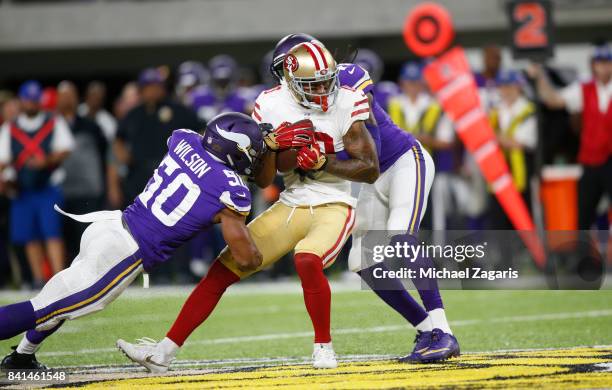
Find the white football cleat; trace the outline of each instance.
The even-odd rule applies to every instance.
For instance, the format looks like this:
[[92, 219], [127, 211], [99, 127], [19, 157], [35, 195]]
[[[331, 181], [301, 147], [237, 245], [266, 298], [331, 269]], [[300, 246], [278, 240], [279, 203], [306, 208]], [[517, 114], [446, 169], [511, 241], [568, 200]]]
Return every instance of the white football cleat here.
[[175, 359], [174, 356], [166, 354], [158, 347], [158, 343], [154, 340], [146, 337], [136, 340], [139, 342], [136, 344], [129, 343], [121, 339], [117, 340], [116, 344], [119, 350], [125, 354], [132, 361], [146, 368], [149, 372], [156, 373], [163, 373], [167, 372], [170, 364]]
[[313, 367], [318, 369], [325, 368], [325, 369], [336, 368], [338, 367], [336, 356], [331, 342], [327, 343], [314, 343], [313, 362]]

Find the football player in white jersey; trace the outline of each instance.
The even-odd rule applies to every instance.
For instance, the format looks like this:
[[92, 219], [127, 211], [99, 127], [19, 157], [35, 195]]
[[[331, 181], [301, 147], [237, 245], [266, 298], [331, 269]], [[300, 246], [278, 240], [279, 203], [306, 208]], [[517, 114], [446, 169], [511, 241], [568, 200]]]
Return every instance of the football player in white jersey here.
[[[189, 334], [207, 318], [228, 286], [272, 264], [290, 251], [295, 250], [295, 266], [303, 287], [305, 305], [313, 324], [314, 332], [313, 367], [318, 368], [336, 368], [338, 363], [331, 342], [330, 327], [331, 291], [323, 270], [332, 264], [351, 233], [354, 224], [356, 199], [351, 196], [349, 181], [374, 183], [379, 175], [378, 158], [374, 141], [365, 126], [365, 121], [371, 120], [368, 99], [362, 91], [339, 86], [336, 62], [328, 50], [318, 43], [306, 42], [292, 48], [287, 54], [284, 65], [284, 84], [263, 92], [257, 98], [252, 116], [258, 123], [272, 123], [271, 131], [264, 136], [269, 149], [254, 180], [263, 188], [271, 183], [278, 170], [283, 173], [286, 189], [281, 193], [280, 200], [250, 223], [248, 229], [263, 258], [261, 266], [255, 271], [240, 270], [228, 249], [224, 249], [209, 273], [191, 294], [166, 338], [159, 343], [130, 344], [122, 341], [119, 348], [131, 359], [152, 371], [163, 372]], [[344, 151], [349, 157], [342, 161], [335, 158], [334, 153]]]
[[[362, 256], [362, 243], [374, 244], [372, 239], [366, 239], [370, 232], [385, 231], [387, 236], [391, 236], [393, 243], [415, 245], [418, 241], [418, 231], [426, 208], [429, 191], [432, 185], [435, 169], [433, 161], [429, 154], [413, 136], [399, 128], [382, 108], [374, 90], [375, 86], [367, 71], [357, 64], [344, 63], [338, 65], [338, 77], [340, 85], [362, 90], [370, 100], [371, 115], [376, 123], [368, 122], [367, 127], [376, 143], [378, 152], [380, 176], [375, 183], [362, 185], [356, 208], [356, 222], [348, 261], [349, 269], [358, 273], [364, 282], [387, 304], [417, 329], [413, 352], [399, 359], [403, 362], [434, 363], [456, 356], [460, 353], [459, 345], [447, 321], [441, 295], [436, 280], [432, 278], [417, 278], [411, 279], [422, 301], [423, 307], [406, 290], [400, 279], [374, 277], [379, 272], [385, 272], [388, 264], [371, 262], [371, 256]], [[288, 35], [279, 41], [274, 51], [270, 71], [279, 82], [284, 82], [283, 60], [290, 49], [296, 45], [305, 42], [320, 42], [310, 35], [301, 33]], [[418, 274], [420, 269], [427, 269], [435, 266], [431, 259], [421, 256], [415, 262], [400, 257], [393, 260], [412, 269]], [[348, 158], [345, 151], [335, 154], [338, 159]]]

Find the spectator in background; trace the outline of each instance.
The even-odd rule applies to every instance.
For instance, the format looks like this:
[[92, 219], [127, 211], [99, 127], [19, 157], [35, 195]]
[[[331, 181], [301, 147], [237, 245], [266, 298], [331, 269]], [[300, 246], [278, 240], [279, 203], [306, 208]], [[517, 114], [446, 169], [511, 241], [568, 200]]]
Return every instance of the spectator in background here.
[[15, 121], [20, 112], [20, 103], [19, 99], [15, 98], [11, 98], [6, 100], [2, 106], [1, 118], [0, 123], [9, 122]]
[[0, 89], [0, 123], [3, 123], [4, 121], [2, 118], [2, 111], [5, 103], [12, 99], [13, 99], [14, 95], [13, 95], [12, 91], [8, 90]]
[[[104, 208], [105, 182], [105, 172], [108, 144], [104, 134], [100, 127], [92, 120], [77, 114], [79, 98], [76, 87], [72, 82], [64, 81], [57, 86], [58, 96], [57, 107], [58, 113], [68, 124], [75, 140], [75, 151], [64, 162], [62, 166], [65, 172], [65, 179], [62, 186], [65, 200], [65, 209], [72, 213], [83, 214]], [[69, 259], [73, 259], [79, 253], [80, 239], [87, 225], [67, 218], [64, 227], [67, 253]]]
[[393, 121], [401, 128], [413, 134], [418, 138], [433, 134], [434, 129], [442, 115], [441, 107], [437, 103], [427, 92], [426, 87], [422, 78], [422, 67], [420, 63], [415, 61], [410, 61], [403, 65], [400, 72], [400, 86], [402, 94], [391, 98], [389, 101], [389, 113]]
[[211, 80], [210, 85], [195, 89], [191, 95], [191, 106], [196, 111], [198, 116], [203, 122], [207, 122], [220, 113], [233, 111], [248, 114], [252, 113], [253, 93], [247, 88], [238, 88], [237, 84], [239, 73], [239, 69], [235, 60], [230, 56], [222, 54], [214, 57], [209, 61], [208, 66], [210, 73]]
[[[8, 279], [11, 273], [10, 269], [9, 254], [9, 219], [10, 201], [0, 190], [0, 288], [2, 288]], [[19, 100], [13, 97], [12, 93], [8, 91], [0, 91], [0, 123], [9, 122], [15, 120], [19, 113]], [[0, 176], [0, 183], [3, 181]]]
[[[81, 117], [86, 117], [95, 122], [101, 130], [108, 144], [105, 148], [107, 155], [101, 160], [107, 162], [105, 173], [108, 205], [112, 208], [120, 209], [123, 205], [123, 201], [120, 186], [120, 180], [118, 170], [114, 163], [115, 159], [112, 149], [112, 144], [115, 138], [117, 130], [117, 121], [113, 115], [104, 108], [106, 99], [106, 87], [101, 81], [93, 81], [88, 84], [85, 97], [85, 101], [79, 105], [78, 112]], [[105, 207], [101, 204], [99, 208]], [[123, 89], [125, 94], [126, 88]], [[137, 90], [135, 94], [137, 97]]]
[[[140, 89], [141, 103], [130, 111], [119, 124], [117, 136], [114, 146], [115, 154], [119, 163], [127, 166], [128, 170], [123, 184], [124, 196], [125, 201], [131, 202], [143, 191], [152, 171], [157, 168], [167, 149], [166, 143], [173, 130], [183, 128], [199, 131], [202, 127], [195, 112], [186, 107], [182, 104], [169, 99], [166, 92], [164, 75], [157, 68], [148, 68], [141, 72], [138, 82]], [[189, 248], [183, 248], [174, 254], [175, 261], [164, 265], [153, 277], [156, 282], [168, 282], [170, 277], [178, 277], [187, 282], [188, 268]]]
[[128, 171], [124, 186], [125, 199], [130, 202], [143, 190], [150, 176], [150, 173], [156, 169], [166, 150], [166, 141], [174, 129], [186, 128], [198, 131], [202, 127], [194, 112], [180, 104], [167, 98], [164, 79], [158, 69], [148, 68], [140, 74], [138, 83], [140, 88], [141, 104], [132, 109], [119, 124], [117, 136], [114, 146], [115, 154], [119, 162], [128, 166]]
[[482, 51], [482, 58], [484, 67], [483, 71], [475, 74], [475, 80], [480, 92], [484, 105], [487, 110], [499, 103], [499, 97], [497, 90], [496, 78], [501, 68], [501, 63], [502, 59], [501, 50], [499, 46], [491, 44], [484, 47]]
[[[517, 189], [522, 195], [528, 206], [530, 202], [529, 182], [533, 172], [534, 154], [537, 144], [537, 122], [535, 116], [535, 105], [523, 96], [522, 88], [525, 84], [521, 74], [516, 70], [499, 71], [495, 81], [498, 86], [500, 100], [497, 105], [493, 106], [490, 112], [491, 125], [496, 133], [498, 141], [504, 153], [511, 172], [513, 181]], [[495, 197], [491, 196], [491, 205], [490, 216], [493, 229], [513, 229], [512, 225]]]
[[10, 208], [10, 202], [8, 198], [1, 194], [0, 195], [0, 288], [1, 290], [10, 278], [11, 273], [11, 269], [9, 257], [9, 221], [8, 217]]
[[612, 49], [607, 45], [602, 45], [594, 48], [593, 54], [591, 58], [592, 80], [585, 82], [576, 82], [559, 91], [554, 90], [541, 67], [534, 65], [529, 68], [530, 76], [536, 79], [537, 92], [544, 103], [552, 108], [565, 108], [572, 114], [581, 113], [581, 130], [578, 161], [582, 166], [583, 172], [578, 184], [578, 229], [588, 231], [595, 220], [598, 203], [606, 193], [609, 199], [612, 197], [612, 98]]
[[431, 153], [434, 159], [436, 167], [436, 176], [431, 193], [432, 199], [437, 199], [424, 218], [425, 225], [436, 230], [444, 230], [446, 226], [446, 220], [452, 210], [450, 202], [453, 181], [451, 177], [456, 167], [456, 160], [453, 148], [455, 144], [454, 132], [451, 121], [444, 114], [441, 107], [427, 91], [422, 75], [422, 65], [418, 62], [411, 61], [403, 65], [400, 74], [400, 87], [403, 94], [390, 98], [389, 103], [389, 113], [391, 117], [400, 127], [414, 135]]
[[[61, 216], [53, 210], [53, 204], [62, 204], [63, 197], [59, 188], [52, 184], [51, 177], [56, 168], [65, 160], [74, 147], [74, 140], [68, 126], [62, 118], [41, 111], [40, 104], [42, 89], [37, 81], [26, 81], [19, 89], [19, 95], [23, 112], [12, 122], [6, 122], [0, 129], [0, 173], [10, 166], [15, 172], [16, 193], [11, 203], [11, 238], [14, 243], [24, 244], [26, 253], [34, 278], [35, 288], [44, 285], [43, 264], [46, 256], [50, 260], [52, 271], [56, 273], [64, 268], [65, 259]], [[0, 192], [5, 183], [0, 178]]]
[[123, 88], [121, 94], [114, 104], [113, 108], [113, 112], [116, 119], [118, 121], [122, 120], [127, 114], [130, 111], [135, 107], [140, 104], [140, 96], [138, 84], [135, 82], [128, 82]]
[[194, 90], [206, 86], [210, 78], [210, 74], [203, 64], [197, 61], [185, 61], [179, 65], [177, 69], [176, 80], [175, 93], [178, 100], [188, 107], [192, 107], [193, 101]]
[[57, 103], [57, 89], [54, 87], [45, 87], [43, 91], [40, 104], [43, 111], [51, 112], [52, 113], [56, 111]]
[[[115, 154], [113, 147], [110, 147], [108, 154], [107, 177], [107, 194], [108, 206], [113, 209], [122, 209], [125, 205], [125, 201], [121, 187], [121, 180], [126, 178], [127, 172], [127, 167], [119, 162]], [[140, 103], [140, 96], [137, 83], [133, 82], [129, 82], [124, 86], [121, 94], [118, 99], [114, 102], [114, 106], [113, 110], [116, 120], [123, 120], [129, 111], [130, 111]]]
[[88, 84], [85, 97], [85, 101], [78, 107], [78, 112], [81, 117], [86, 117], [96, 122], [102, 130], [104, 135], [109, 143], [113, 141], [115, 137], [117, 129], [117, 123], [114, 117], [104, 108], [106, 97], [106, 87], [101, 81], [93, 81]]

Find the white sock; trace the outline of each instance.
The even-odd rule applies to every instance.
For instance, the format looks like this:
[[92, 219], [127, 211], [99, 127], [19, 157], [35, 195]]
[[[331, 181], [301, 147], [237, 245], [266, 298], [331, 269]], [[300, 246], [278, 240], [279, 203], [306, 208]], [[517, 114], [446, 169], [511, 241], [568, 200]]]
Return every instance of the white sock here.
[[326, 348], [333, 349], [332, 342], [328, 342], [330, 343], [314, 343], [314, 347], [315, 351], [317, 349]]
[[430, 316], [428, 315], [425, 319], [418, 324], [417, 324], [415, 328], [419, 331], [424, 332], [433, 330], [433, 326], [432, 321]]
[[25, 335], [24, 336], [17, 347], [16, 351], [21, 354], [33, 354], [39, 349], [40, 345], [41, 344], [35, 344], [29, 341]]
[[428, 312], [430, 318], [432, 322], [433, 328], [438, 328], [446, 333], [453, 334], [448, 323], [445, 313], [444, 309], [440, 308]]
[[159, 348], [161, 349], [164, 354], [169, 355], [173, 357], [177, 354], [180, 349], [180, 347], [170, 339], [167, 337], [163, 338], [158, 344]]

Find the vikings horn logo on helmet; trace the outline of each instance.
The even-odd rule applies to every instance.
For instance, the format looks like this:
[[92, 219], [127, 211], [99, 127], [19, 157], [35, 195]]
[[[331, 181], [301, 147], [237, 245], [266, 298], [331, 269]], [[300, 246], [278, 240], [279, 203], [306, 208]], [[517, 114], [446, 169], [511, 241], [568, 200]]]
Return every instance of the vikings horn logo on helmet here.
[[227, 139], [235, 142], [240, 150], [244, 151], [248, 159], [252, 162], [252, 158], [248, 152], [251, 145], [251, 141], [249, 137], [245, 134], [238, 133], [234, 132], [230, 132], [220, 128], [217, 124], [216, 129], [219, 134], [223, 137]]
[[219, 114], [208, 123], [205, 130], [203, 144], [204, 148], [223, 163], [236, 171], [239, 175], [250, 175], [256, 172], [258, 166], [265, 151], [265, 144], [260, 126], [250, 117], [244, 114], [235, 112], [230, 112]]

